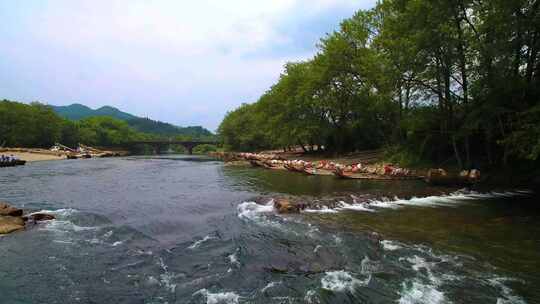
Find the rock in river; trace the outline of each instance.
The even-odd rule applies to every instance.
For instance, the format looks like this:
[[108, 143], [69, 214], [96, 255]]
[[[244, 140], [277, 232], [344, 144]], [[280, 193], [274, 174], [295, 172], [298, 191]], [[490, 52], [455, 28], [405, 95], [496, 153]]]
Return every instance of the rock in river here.
[[54, 220], [55, 218], [55, 216], [50, 214], [42, 213], [34, 213], [29, 216], [29, 218], [34, 220], [35, 221], [43, 221]]
[[23, 211], [24, 210], [13, 207], [6, 203], [2, 202], [0, 202], [0, 216], [21, 216], [23, 215]]
[[9, 216], [0, 216], [0, 234], [5, 234], [24, 229], [25, 225], [24, 221], [21, 217]]
[[0, 202], [0, 234], [7, 234], [15, 231], [25, 229], [25, 222], [29, 220], [35, 224], [36, 222], [43, 221], [53, 220], [55, 219], [54, 215], [49, 214], [45, 213], [36, 213], [28, 215], [23, 216], [23, 210], [13, 207], [6, 203]]
[[306, 208], [306, 204], [293, 202], [289, 199], [285, 198], [276, 198], [274, 202], [274, 206], [275, 210], [279, 213], [297, 213]]

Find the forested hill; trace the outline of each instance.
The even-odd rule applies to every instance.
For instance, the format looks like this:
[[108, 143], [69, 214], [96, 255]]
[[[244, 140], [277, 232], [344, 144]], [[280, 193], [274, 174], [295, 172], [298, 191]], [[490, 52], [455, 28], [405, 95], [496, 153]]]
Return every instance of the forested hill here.
[[[50, 106], [38, 102], [34, 102], [30, 104], [7, 100], [0, 100], [0, 147], [49, 148], [57, 142], [70, 147], [76, 147], [81, 144], [97, 147], [118, 147], [125, 148], [127, 143], [135, 141], [174, 139], [179, 140], [194, 140], [205, 141], [214, 140], [215, 136], [202, 127], [193, 127], [181, 128], [168, 124], [137, 117], [110, 107], [105, 107], [95, 111], [79, 104], [71, 107], [79, 110], [75, 117], [81, 119], [69, 119], [61, 116]], [[203, 153], [215, 148], [214, 147], [202, 145], [197, 147], [196, 153]], [[98, 116], [84, 116], [98, 111]], [[62, 113], [66, 116], [66, 110]]]
[[73, 120], [80, 120], [86, 118], [98, 116], [109, 116], [118, 119], [126, 121], [137, 117], [128, 113], [123, 112], [116, 108], [108, 106], [104, 106], [95, 110], [92, 109], [84, 105], [75, 103], [68, 106], [51, 106], [56, 113], [65, 118]]
[[142, 118], [122, 111], [116, 108], [109, 106], [104, 106], [95, 110], [81, 104], [74, 104], [67, 106], [51, 106], [56, 113], [65, 118], [73, 120], [79, 120], [92, 117], [105, 116], [112, 117], [121, 120], [126, 121], [130, 127], [140, 132], [147, 133], [169, 136], [178, 136], [176, 135], [188, 136], [198, 138], [208, 137], [213, 135], [210, 131], [200, 126], [181, 127], [159, 121], [152, 120], [148, 118]]

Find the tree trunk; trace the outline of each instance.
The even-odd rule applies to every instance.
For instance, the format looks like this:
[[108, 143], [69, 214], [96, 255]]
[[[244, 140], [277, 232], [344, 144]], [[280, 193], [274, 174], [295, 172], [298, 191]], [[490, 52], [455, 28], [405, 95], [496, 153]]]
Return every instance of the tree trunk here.
[[[467, 65], [465, 51], [466, 47], [464, 45], [465, 41], [463, 35], [463, 30], [461, 25], [461, 21], [457, 15], [455, 19], [458, 32], [459, 45], [458, 45], [460, 72], [461, 72], [462, 84], [463, 96], [464, 112], [468, 113], [469, 104], [468, 95], [468, 80]], [[467, 130], [464, 138], [465, 144], [465, 153], [466, 161], [465, 159], [466, 166], [470, 166], [470, 150], [469, 135]]]
[[492, 153], [491, 142], [491, 135], [489, 130], [487, 128], [485, 132], [486, 134], [485, 140], [486, 144], [486, 152], [488, 159], [488, 164], [491, 166], [493, 163]]
[[459, 152], [456, 141], [455, 135], [452, 135], [452, 143], [454, 150], [455, 156], [458, 163], [460, 170], [463, 169], [463, 165]]
[[439, 134], [438, 138], [437, 157], [437, 161], [440, 161], [442, 158], [442, 143], [446, 142], [445, 138], [446, 136], [445, 124], [444, 119], [444, 99], [442, 93], [442, 86], [440, 77], [440, 73], [437, 73], [437, 88], [439, 115]]

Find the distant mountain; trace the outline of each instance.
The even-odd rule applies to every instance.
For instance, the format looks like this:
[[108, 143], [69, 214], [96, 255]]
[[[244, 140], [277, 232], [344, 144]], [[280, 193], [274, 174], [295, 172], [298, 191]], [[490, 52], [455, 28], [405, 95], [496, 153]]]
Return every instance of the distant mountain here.
[[146, 118], [142, 118], [119, 110], [119, 109], [109, 106], [104, 106], [95, 110], [92, 109], [84, 105], [76, 103], [68, 106], [51, 106], [54, 111], [61, 116], [73, 120], [79, 120], [91, 117], [100, 116], [107, 116], [126, 121], [131, 127], [140, 132], [156, 134], [168, 136], [183, 135], [198, 138], [215, 136], [210, 131], [200, 126], [180, 127], [167, 123]]
[[108, 116], [122, 120], [126, 121], [132, 119], [139, 118], [135, 116], [128, 113], [123, 112], [116, 108], [109, 106], [104, 106], [95, 110], [92, 109], [84, 105], [75, 103], [68, 106], [55, 106], [51, 105], [54, 111], [60, 115], [68, 119], [74, 120], [78, 120], [90, 117], [101, 116]]
[[68, 119], [74, 120], [78, 120], [93, 116], [94, 112], [95, 111], [88, 107], [81, 104], [71, 104], [73, 105], [65, 106], [56, 106], [50, 105], [56, 113]]
[[125, 112], [123, 112], [116, 108], [109, 106], [103, 106], [94, 111], [95, 114], [92, 116], [109, 116], [122, 120], [127, 120], [136, 119], [139, 118], [135, 116]]

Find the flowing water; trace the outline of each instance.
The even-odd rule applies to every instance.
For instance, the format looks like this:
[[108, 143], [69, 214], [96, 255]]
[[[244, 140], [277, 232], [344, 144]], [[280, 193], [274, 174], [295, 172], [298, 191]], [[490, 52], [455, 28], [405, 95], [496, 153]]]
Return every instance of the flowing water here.
[[[363, 182], [239, 167], [224, 167], [222, 163], [202, 158], [172, 156], [152, 158], [141, 157], [32, 163], [24, 167], [4, 168], [0, 171], [0, 199], [31, 211], [44, 211], [55, 215], [57, 220], [40, 223], [24, 231], [0, 237], [0, 303], [385, 303], [540, 303], [540, 213], [537, 196], [523, 189], [506, 189], [498, 191], [448, 190], [446, 194], [433, 195], [442, 189], [429, 189], [430, 194], [411, 196], [426, 192], [426, 186], [419, 182]], [[267, 205], [253, 202], [255, 197], [263, 195], [268, 198], [282, 193], [306, 200], [348, 196], [351, 200], [337, 204], [331, 209], [312, 209], [297, 215], [275, 215], [269, 199]], [[354, 201], [366, 192], [380, 198], [368, 204]]]

